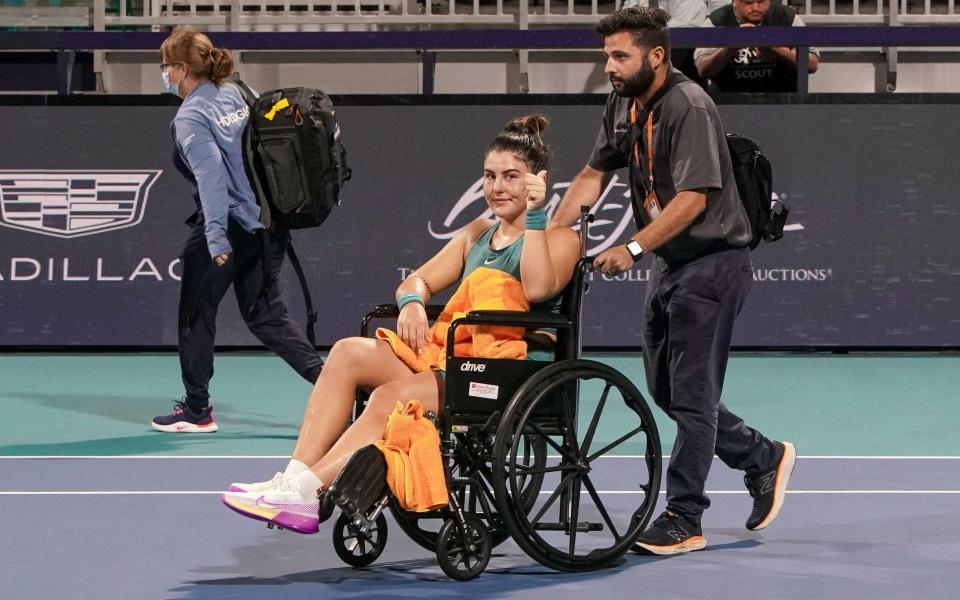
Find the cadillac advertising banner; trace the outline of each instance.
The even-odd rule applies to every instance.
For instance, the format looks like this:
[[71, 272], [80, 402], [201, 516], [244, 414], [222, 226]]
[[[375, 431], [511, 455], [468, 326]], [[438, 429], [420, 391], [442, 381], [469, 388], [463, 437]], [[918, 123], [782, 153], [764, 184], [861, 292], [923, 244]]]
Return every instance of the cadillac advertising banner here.
[[[736, 346], [830, 346], [926, 347], [960, 345], [960, 257], [957, 153], [949, 140], [960, 139], [960, 105], [800, 105], [722, 105], [726, 129], [755, 138], [774, 164], [775, 192], [792, 210], [785, 239], [754, 251], [754, 287], [737, 327]], [[194, 210], [188, 186], [172, 166], [169, 125], [174, 107], [12, 107], [0, 107], [0, 197], [0, 346], [175, 345], [180, 249], [188, 231], [183, 221]], [[550, 213], [590, 153], [599, 123], [602, 99], [591, 105], [343, 106], [338, 113], [353, 172], [339, 207], [320, 229], [296, 232], [295, 238], [319, 312], [318, 343], [329, 345], [342, 336], [357, 335], [361, 316], [375, 304], [391, 301], [396, 284], [471, 220], [487, 213], [480, 184], [482, 150], [511, 116], [546, 112], [553, 121], [546, 137], [556, 152], [550, 175]], [[585, 302], [585, 344], [597, 346], [639, 346], [642, 300], [652, 261], [648, 259], [617, 278], [595, 274]], [[591, 255], [620, 242], [634, 230], [623, 172], [618, 173], [604, 191], [589, 237]], [[240, 319], [232, 296], [225, 298], [219, 318], [218, 343], [232, 345], [257, 344]], [[285, 290], [294, 318], [304, 319], [299, 287], [288, 269]]]

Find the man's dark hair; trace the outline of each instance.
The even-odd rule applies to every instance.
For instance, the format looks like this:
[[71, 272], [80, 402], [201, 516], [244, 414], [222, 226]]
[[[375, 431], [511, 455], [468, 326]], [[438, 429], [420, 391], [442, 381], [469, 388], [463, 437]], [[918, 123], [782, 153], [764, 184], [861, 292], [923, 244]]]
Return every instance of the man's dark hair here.
[[670, 58], [670, 37], [667, 25], [670, 16], [662, 8], [636, 7], [622, 9], [605, 17], [599, 23], [596, 30], [602, 39], [620, 32], [631, 32], [634, 44], [645, 49], [650, 49], [660, 46], [664, 47], [666, 59]]

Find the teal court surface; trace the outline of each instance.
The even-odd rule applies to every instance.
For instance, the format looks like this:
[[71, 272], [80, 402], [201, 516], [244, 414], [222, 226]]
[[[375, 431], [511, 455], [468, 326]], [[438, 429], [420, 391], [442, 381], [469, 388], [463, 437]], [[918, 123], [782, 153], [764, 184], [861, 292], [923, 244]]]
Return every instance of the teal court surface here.
[[[743, 528], [751, 504], [740, 475], [715, 461], [707, 487], [713, 503], [702, 520], [708, 549], [672, 559], [629, 555], [611, 569], [575, 574], [553, 572], [532, 561], [511, 540], [496, 548], [487, 571], [471, 582], [456, 583], [443, 576], [432, 553], [418, 547], [393, 526], [383, 555], [370, 568], [354, 569], [342, 564], [331, 549], [329, 522], [314, 537], [273, 530], [224, 509], [217, 496], [232, 481], [266, 480], [288, 460], [309, 388], [277, 358], [259, 354], [220, 354], [212, 390], [221, 432], [206, 435], [164, 434], [150, 430], [149, 418], [169, 411], [181, 392], [175, 354], [0, 355], [0, 598], [599, 598], [955, 598], [960, 584], [960, 461], [960, 356], [949, 354], [734, 354], [731, 359], [723, 401], [754, 427], [772, 437], [795, 442], [800, 456], [784, 509], [775, 523], [760, 533]], [[622, 454], [605, 461], [605, 489], [614, 510], [630, 510], [632, 448]], [[616, 367], [645, 391], [639, 355], [622, 353], [587, 356]], [[672, 426], [654, 406], [666, 455], [673, 442]]]

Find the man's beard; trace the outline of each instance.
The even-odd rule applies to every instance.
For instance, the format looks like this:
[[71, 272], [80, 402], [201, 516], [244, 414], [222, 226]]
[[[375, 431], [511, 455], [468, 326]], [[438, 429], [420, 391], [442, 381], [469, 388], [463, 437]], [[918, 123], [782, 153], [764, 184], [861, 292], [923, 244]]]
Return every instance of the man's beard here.
[[631, 98], [641, 96], [650, 88], [654, 81], [655, 77], [655, 71], [646, 57], [644, 57], [640, 69], [635, 73], [625, 79], [619, 78], [612, 75], [610, 77], [611, 83], [618, 81], [622, 82], [622, 86], [618, 89], [615, 85], [614, 90], [618, 96]]

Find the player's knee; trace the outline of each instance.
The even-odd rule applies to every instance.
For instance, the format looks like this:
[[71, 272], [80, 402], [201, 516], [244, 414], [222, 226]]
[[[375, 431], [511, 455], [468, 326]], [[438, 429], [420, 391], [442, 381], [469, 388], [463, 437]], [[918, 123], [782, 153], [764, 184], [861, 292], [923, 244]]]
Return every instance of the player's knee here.
[[360, 337], [351, 337], [339, 340], [332, 347], [327, 359], [325, 368], [329, 369], [333, 368], [340, 369], [360, 367], [369, 354], [369, 339]]
[[396, 405], [398, 398], [396, 391], [391, 385], [387, 384], [375, 389], [371, 394], [365, 409], [363, 415], [374, 418], [386, 420]]

